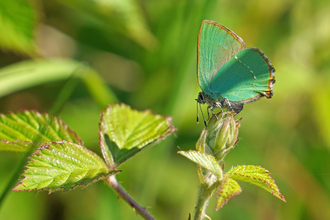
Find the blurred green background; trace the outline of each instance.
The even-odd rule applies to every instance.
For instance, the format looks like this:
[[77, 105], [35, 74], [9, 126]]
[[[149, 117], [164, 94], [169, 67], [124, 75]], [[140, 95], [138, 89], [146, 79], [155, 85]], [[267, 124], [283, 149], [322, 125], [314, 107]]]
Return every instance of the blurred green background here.
[[[213, 219], [321, 219], [330, 219], [330, 12], [330, 0], [281, 0], [275, 1], [253, 0], [202, 0], [194, 1], [174, 0], [140, 1], [132, 0], [0, 0], [0, 113], [22, 109], [33, 109], [58, 115], [83, 139], [86, 146], [99, 154], [98, 139], [98, 124], [100, 110], [115, 102], [123, 102], [139, 110], [151, 109], [155, 113], [172, 116], [174, 125], [179, 131], [162, 142], [141, 152], [122, 166], [123, 172], [116, 176], [123, 186], [140, 204], [145, 206], [158, 219], [188, 219], [188, 214], [193, 213], [199, 184], [196, 171], [196, 165], [176, 153], [179, 150], [193, 149], [204, 124], [196, 124], [196, 98], [199, 91], [196, 75], [196, 52], [198, 31], [202, 20], [214, 20], [224, 25], [242, 37], [248, 47], [258, 47], [268, 56], [276, 70], [273, 99], [263, 99], [246, 105], [237, 118], [242, 117], [238, 146], [226, 157], [226, 169], [239, 164], [259, 165], [269, 170], [287, 201], [283, 202], [258, 187], [242, 183], [243, 193], [232, 198], [223, 208], [215, 212], [215, 198], [211, 199], [207, 214]], [[128, 205], [117, 198], [116, 194], [101, 181], [84, 189], [79, 188], [64, 194], [57, 192], [50, 195], [46, 193], [10, 192], [1, 205], [0, 219], [140, 219]], [[18, 153], [0, 152], [0, 193], [4, 190], [22, 155]]]

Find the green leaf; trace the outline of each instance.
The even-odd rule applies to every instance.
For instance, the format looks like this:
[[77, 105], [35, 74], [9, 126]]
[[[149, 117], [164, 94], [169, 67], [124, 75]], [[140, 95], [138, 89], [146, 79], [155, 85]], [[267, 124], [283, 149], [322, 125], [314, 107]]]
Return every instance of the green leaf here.
[[186, 157], [192, 161], [196, 163], [202, 167], [208, 170], [214, 174], [219, 178], [217, 179], [222, 179], [222, 170], [220, 166], [217, 162], [215, 158], [213, 156], [202, 152], [190, 150], [191, 151], [179, 151], [178, 153]]
[[44, 113], [39, 113], [35, 111], [29, 111], [25, 110], [17, 113], [0, 114], [0, 150], [8, 150], [21, 152], [30, 150], [32, 145], [39, 143], [64, 140], [72, 142], [78, 144], [82, 145], [82, 142], [74, 132], [70, 130], [64, 122], [58, 118]]
[[131, 39], [144, 48], [148, 50], [152, 50], [157, 46], [158, 42], [157, 40], [148, 28], [147, 23], [144, 17], [144, 14], [139, 4], [136, 0], [67, 0], [57, 0], [57, 1], [74, 9], [84, 13], [86, 15], [92, 16], [97, 25], [94, 26], [99, 26], [108, 33], [104, 37], [111, 36], [112, 31], [115, 31]]
[[17, 91], [37, 85], [55, 81], [67, 79], [72, 76], [74, 72], [83, 65], [79, 63], [71, 60], [53, 59], [51, 60], [41, 59], [30, 61], [25, 61], [8, 66], [0, 70], [0, 97]]
[[70, 142], [62, 141], [56, 142], [46, 143], [35, 151], [29, 158], [30, 159], [23, 174], [24, 178], [19, 183], [13, 190], [16, 191], [29, 190], [27, 191], [36, 190], [48, 190], [50, 193], [57, 190], [62, 189], [66, 191], [79, 185], [83, 188], [93, 182], [106, 177], [111, 174], [118, 172], [114, 170], [110, 170], [99, 156], [85, 148], [79, 145]]
[[7, 50], [11, 50], [22, 53], [30, 55], [36, 54], [36, 49], [34, 40], [34, 36], [35, 28], [37, 21], [37, 10], [33, 6], [31, 1], [24, 0], [20, 0], [8, 1], [4, 0], [0, 2], [0, 25], [1, 29], [0, 34], [0, 48]]
[[269, 171], [259, 166], [249, 165], [241, 165], [243, 166], [238, 166], [233, 168], [229, 170], [226, 174], [228, 177], [238, 181], [242, 181], [250, 183], [260, 187], [271, 193], [275, 196], [283, 201], [285, 201], [284, 197], [280, 192], [275, 182], [271, 177]]
[[103, 106], [106, 106], [106, 104], [115, 102], [117, 100], [113, 93], [109, 89], [104, 81], [100, 78], [99, 74], [87, 65], [70, 59], [53, 59], [49, 60], [45, 59], [39, 59], [31, 61], [25, 61], [0, 69], [0, 97], [17, 91], [37, 85], [60, 80], [65, 80], [71, 77], [81, 77], [94, 99]]
[[171, 118], [152, 114], [152, 112], [147, 110], [142, 112], [136, 110], [132, 110], [129, 106], [122, 104], [116, 104], [108, 107], [101, 115], [100, 134], [100, 140], [101, 150], [104, 158], [109, 167], [116, 167], [150, 144], [158, 140], [163, 139], [171, 133], [175, 131], [174, 127], [172, 125]]
[[239, 185], [236, 181], [232, 179], [227, 177], [220, 187], [217, 193], [218, 194], [218, 198], [216, 208], [217, 211], [220, 207], [221, 209], [223, 205], [228, 202], [228, 201], [232, 196], [237, 195], [242, 191], [240, 186]]
[[7, 151], [22, 152], [26, 152], [36, 145], [34, 143], [26, 141], [10, 141], [10, 142], [6, 140], [1, 140], [0, 143], [0, 151]]
[[100, 7], [105, 8], [103, 7], [108, 7], [112, 12], [117, 14], [121, 19], [120, 19], [123, 23], [127, 30], [127, 35], [142, 46], [147, 49], [152, 49], [156, 46], [157, 42], [156, 38], [152, 34], [147, 27], [146, 22], [143, 16], [142, 10], [141, 10], [137, 1], [135, 0], [106, 0], [108, 1], [100, 0], [96, 0]]
[[115, 95], [112, 90], [111, 91], [106, 83], [94, 69], [89, 68], [82, 77], [82, 79], [89, 92], [93, 98], [100, 106], [105, 107], [110, 104], [118, 101], [117, 97]]

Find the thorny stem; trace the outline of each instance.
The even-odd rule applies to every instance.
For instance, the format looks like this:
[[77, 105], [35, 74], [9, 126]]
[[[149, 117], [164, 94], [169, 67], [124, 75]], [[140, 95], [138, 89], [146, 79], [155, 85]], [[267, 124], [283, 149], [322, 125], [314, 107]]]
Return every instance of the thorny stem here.
[[205, 213], [206, 208], [208, 204], [208, 202], [215, 190], [219, 187], [220, 183], [221, 182], [217, 181], [216, 182], [209, 186], [205, 183], [206, 184], [201, 184], [199, 192], [197, 204], [195, 209], [195, 213], [194, 220], [203, 220], [206, 216], [206, 218], [210, 219]]
[[130, 196], [128, 194], [119, 184], [115, 176], [116, 175], [111, 175], [106, 179], [109, 184], [116, 192], [119, 196], [129, 204], [130, 204], [133, 209], [146, 220], [156, 220], [145, 210], [147, 209], [141, 206]]

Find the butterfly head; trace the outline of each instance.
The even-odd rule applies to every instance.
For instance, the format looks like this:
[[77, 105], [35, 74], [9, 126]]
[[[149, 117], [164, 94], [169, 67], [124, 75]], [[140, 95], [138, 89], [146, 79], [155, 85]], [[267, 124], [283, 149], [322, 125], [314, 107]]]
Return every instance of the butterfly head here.
[[197, 103], [204, 104], [206, 103], [206, 94], [204, 92], [200, 92], [198, 95], [198, 98], [194, 100], [198, 101], [197, 102]]

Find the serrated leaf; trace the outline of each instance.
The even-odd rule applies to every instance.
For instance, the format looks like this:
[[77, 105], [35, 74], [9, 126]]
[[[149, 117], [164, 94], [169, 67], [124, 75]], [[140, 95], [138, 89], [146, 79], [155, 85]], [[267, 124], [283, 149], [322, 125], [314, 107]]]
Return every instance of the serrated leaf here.
[[22, 0], [7, 1], [3, 0], [4, 1], [0, 1], [0, 25], [1, 29], [0, 36], [0, 47], [6, 50], [11, 50], [22, 53], [30, 55], [36, 54], [36, 49], [34, 40], [34, 36], [35, 28], [37, 21], [37, 11], [30, 1]]
[[153, 114], [151, 111], [142, 111], [132, 110], [129, 106], [122, 104], [114, 104], [116, 105], [110, 106], [101, 114], [100, 134], [100, 140], [101, 150], [104, 158], [109, 167], [113, 167], [117, 166], [150, 144], [167, 136], [175, 130], [171, 122], [171, 118]]
[[83, 188], [89, 184], [116, 172], [115, 170], [109, 170], [107, 166], [99, 156], [85, 148], [79, 145], [70, 142], [62, 141], [47, 143], [40, 147], [29, 157], [29, 161], [23, 174], [24, 178], [20, 182], [13, 190], [16, 191], [29, 190], [27, 191], [36, 190], [48, 190], [50, 193], [57, 190], [62, 189], [66, 191], [79, 185]]
[[25, 141], [12, 141], [10, 142], [5, 140], [1, 140], [0, 143], [0, 151], [7, 151], [22, 152], [26, 152], [30, 149], [35, 146], [35, 144], [31, 142]]
[[208, 170], [214, 174], [220, 179], [222, 178], [222, 170], [220, 166], [217, 162], [215, 158], [213, 156], [202, 152], [190, 150], [191, 151], [179, 151], [178, 153], [186, 157], [192, 161], [196, 163], [202, 167]]
[[241, 188], [238, 183], [234, 180], [230, 178], [226, 177], [225, 181], [223, 181], [217, 193], [218, 194], [218, 198], [216, 208], [217, 211], [220, 207], [221, 209], [223, 205], [228, 202], [228, 201], [232, 196], [237, 195], [242, 191]]
[[230, 178], [234, 179], [234, 180], [247, 182], [253, 184], [262, 188], [271, 193], [275, 196], [283, 201], [285, 201], [284, 197], [280, 192], [275, 182], [270, 175], [269, 171], [259, 166], [249, 165], [244, 165], [240, 166], [234, 167], [228, 171], [226, 175]]
[[27, 151], [35, 144], [46, 142], [55, 141], [65, 140], [71, 142], [82, 145], [82, 142], [74, 132], [70, 130], [64, 122], [58, 118], [45, 113], [41, 113], [34, 111], [25, 110], [16, 113], [0, 114], [0, 150], [23, 151]]

